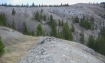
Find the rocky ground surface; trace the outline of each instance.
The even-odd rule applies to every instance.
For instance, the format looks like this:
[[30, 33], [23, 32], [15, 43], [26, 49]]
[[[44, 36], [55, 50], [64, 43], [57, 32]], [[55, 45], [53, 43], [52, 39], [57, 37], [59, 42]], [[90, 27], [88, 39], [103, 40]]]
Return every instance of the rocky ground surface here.
[[38, 41], [36, 46], [32, 47], [32, 49], [30, 49], [26, 55], [21, 59], [19, 63], [105, 63], [105, 57], [97, 53], [91, 49], [85, 46], [78, 43], [64, 40], [51, 37], [41, 37], [39, 41]]

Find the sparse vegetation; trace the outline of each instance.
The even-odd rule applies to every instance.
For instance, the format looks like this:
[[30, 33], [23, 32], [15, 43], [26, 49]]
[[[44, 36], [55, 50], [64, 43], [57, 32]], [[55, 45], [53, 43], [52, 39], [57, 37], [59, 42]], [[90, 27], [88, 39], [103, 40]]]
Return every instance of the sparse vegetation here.
[[4, 53], [5, 52], [4, 49], [5, 47], [1, 39], [1, 36], [0, 38], [0, 58]]

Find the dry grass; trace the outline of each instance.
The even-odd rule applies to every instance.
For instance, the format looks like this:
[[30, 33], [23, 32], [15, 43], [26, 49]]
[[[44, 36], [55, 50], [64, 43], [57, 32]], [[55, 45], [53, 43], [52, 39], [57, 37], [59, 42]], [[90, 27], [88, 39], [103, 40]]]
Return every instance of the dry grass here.
[[0, 58], [0, 63], [17, 63], [21, 58], [21, 57], [25, 55], [30, 48], [34, 45], [35, 45], [36, 41], [37, 41], [38, 37], [24, 36], [16, 38], [18, 40], [12, 40], [19, 43], [17, 43], [9, 46], [7, 46], [5, 47], [6, 53], [2, 56], [4, 57]]

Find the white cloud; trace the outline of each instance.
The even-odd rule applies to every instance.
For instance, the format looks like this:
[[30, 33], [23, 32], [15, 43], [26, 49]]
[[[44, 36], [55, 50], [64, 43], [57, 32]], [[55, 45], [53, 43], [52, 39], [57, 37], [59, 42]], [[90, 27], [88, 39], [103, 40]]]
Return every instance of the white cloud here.
[[99, 2], [99, 0], [11, 0], [12, 4], [23, 4], [21, 3], [28, 4], [26, 3], [32, 4], [34, 2], [36, 4], [49, 4], [47, 5], [54, 4], [59, 4], [64, 3], [62, 4], [69, 3], [70, 4], [83, 3], [95, 2]]
[[61, 0], [62, 3], [67, 3], [71, 4], [80, 3], [87, 3], [91, 0]]
[[19, 4], [25, 1], [26, 0], [11, 0], [13, 4]]
[[40, 1], [37, 3], [41, 4], [39, 3], [48, 4], [59, 4], [63, 3], [63, 4], [67, 3], [71, 4], [82, 3], [86, 3], [93, 2], [93, 0], [45, 0], [43, 1], [39, 0]]

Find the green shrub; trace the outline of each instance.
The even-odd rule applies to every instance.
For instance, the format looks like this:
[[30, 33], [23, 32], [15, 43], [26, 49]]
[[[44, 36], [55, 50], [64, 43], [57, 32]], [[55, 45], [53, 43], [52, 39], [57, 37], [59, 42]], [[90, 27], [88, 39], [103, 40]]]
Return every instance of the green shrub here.
[[7, 24], [6, 20], [5, 13], [0, 13], [0, 26], [7, 26]]
[[2, 56], [5, 51], [4, 52], [4, 47], [5, 47], [1, 39], [1, 36], [0, 39], [0, 58]]

